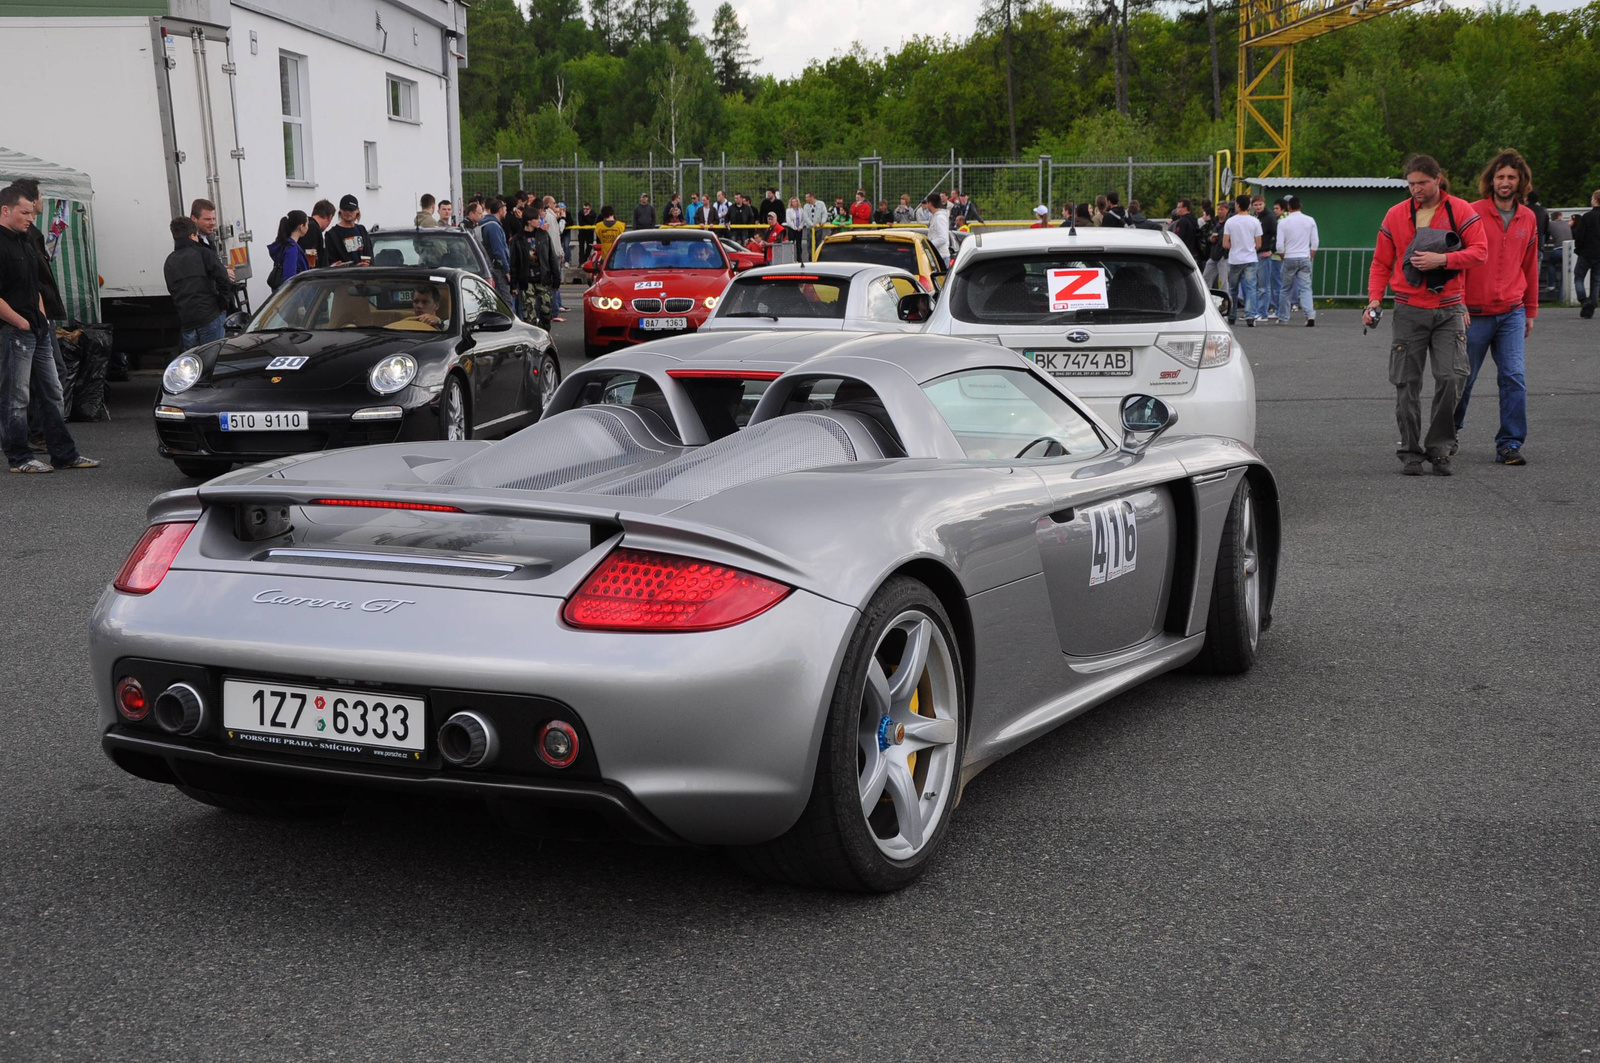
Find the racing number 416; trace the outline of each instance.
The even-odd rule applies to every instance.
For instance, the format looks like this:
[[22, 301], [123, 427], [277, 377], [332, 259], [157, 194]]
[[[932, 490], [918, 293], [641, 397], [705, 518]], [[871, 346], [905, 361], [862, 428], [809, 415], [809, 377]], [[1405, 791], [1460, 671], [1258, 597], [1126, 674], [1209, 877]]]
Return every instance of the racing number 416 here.
[[1137, 533], [1135, 512], [1131, 501], [1119, 500], [1094, 507], [1086, 512], [1092, 538], [1091, 561], [1089, 584], [1095, 586], [1135, 571], [1137, 555]]

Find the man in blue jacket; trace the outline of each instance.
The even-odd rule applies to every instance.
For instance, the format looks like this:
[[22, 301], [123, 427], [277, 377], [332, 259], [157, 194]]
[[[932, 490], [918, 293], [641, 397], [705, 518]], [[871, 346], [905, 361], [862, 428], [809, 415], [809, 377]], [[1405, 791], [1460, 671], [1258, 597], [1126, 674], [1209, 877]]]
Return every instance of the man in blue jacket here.
[[485, 212], [479, 231], [484, 248], [489, 258], [497, 289], [516, 307], [518, 302], [510, 277], [511, 254], [504, 227], [507, 210], [504, 200], [498, 197], [492, 197], [485, 203]]

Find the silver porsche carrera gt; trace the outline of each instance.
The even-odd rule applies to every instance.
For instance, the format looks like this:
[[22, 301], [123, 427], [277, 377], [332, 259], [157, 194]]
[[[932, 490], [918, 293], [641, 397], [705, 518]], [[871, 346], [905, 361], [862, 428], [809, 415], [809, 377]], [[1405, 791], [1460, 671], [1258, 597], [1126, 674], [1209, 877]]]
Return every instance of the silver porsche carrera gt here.
[[[1129, 395], [1113, 432], [1051, 378], [1003, 347], [940, 336], [785, 333], [781, 358], [721, 334], [675, 340], [674, 357], [632, 378], [656, 381], [651, 402], [613, 375], [573, 376], [544, 419], [501, 442], [408, 442], [269, 461], [154, 500], [146, 531], [92, 615], [92, 663], [103, 748], [122, 769], [231, 810], [280, 815], [326, 813], [360, 787], [477, 797], [513, 821], [556, 830], [596, 815], [649, 840], [728, 847], [746, 868], [794, 882], [882, 892], [913, 882], [938, 850], [964, 786], [985, 766], [1086, 709], [1171, 668], [1238, 674], [1250, 668], [1271, 612], [1281, 533], [1275, 481], [1253, 449], [1232, 439], [1178, 436], [1160, 399]], [[722, 371], [734, 378], [720, 408], [692, 388]], [[738, 364], [741, 351], [763, 363], [755, 381]], [[702, 343], [723, 360], [694, 361]]]

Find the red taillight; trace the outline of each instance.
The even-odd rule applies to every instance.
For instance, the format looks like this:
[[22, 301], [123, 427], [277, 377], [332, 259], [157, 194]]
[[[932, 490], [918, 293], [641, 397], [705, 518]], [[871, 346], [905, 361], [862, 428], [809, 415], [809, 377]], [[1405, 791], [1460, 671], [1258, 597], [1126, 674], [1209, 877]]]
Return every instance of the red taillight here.
[[678, 368], [667, 370], [667, 377], [674, 379], [730, 379], [764, 381], [772, 381], [782, 375], [781, 371], [750, 370], [738, 369], [696, 369]]
[[141, 720], [149, 713], [149, 707], [142, 686], [136, 678], [124, 676], [116, 683], [115, 693], [118, 710], [121, 715], [131, 721]]
[[463, 512], [459, 508], [447, 505], [364, 499], [351, 499], [319, 498], [311, 500], [312, 505], [397, 510], [455, 513]]
[[154, 590], [161, 582], [194, 526], [193, 522], [155, 524], [150, 527], [135, 546], [114, 581], [114, 587], [119, 591], [132, 594], [144, 594]]
[[569, 624], [582, 628], [640, 631], [701, 631], [727, 627], [752, 618], [784, 599], [791, 587], [726, 566], [683, 557], [620, 549], [610, 553], [567, 603], [562, 615]]

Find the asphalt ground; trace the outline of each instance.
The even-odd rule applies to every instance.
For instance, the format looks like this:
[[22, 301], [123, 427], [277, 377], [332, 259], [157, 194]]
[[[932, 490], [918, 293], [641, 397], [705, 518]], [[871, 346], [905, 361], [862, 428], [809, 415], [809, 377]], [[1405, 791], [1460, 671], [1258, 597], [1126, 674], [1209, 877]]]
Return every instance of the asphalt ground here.
[[[747, 879], [717, 853], [599, 841], [543, 843], [505, 833], [472, 807], [359, 804], [343, 821], [286, 824], [227, 815], [120, 772], [100, 753], [84, 644], [88, 611], [141, 531], [149, 497], [187, 482], [156, 456], [148, 414], [154, 375], [112, 387], [113, 422], [73, 427], [83, 451], [106, 461], [99, 471], [0, 479], [5, 711], [0, 753], [0, 1060], [847, 1060], [1582, 1060], [1600, 1055], [1600, 891], [1596, 603], [1600, 538], [1594, 456], [1600, 325], [1556, 309], [1541, 317], [1530, 342], [1528, 467], [1493, 465], [1494, 389], [1483, 387], [1453, 479], [1399, 476], [1384, 331], [1363, 337], [1355, 312], [1324, 312], [1318, 326], [1240, 329], [1260, 386], [1259, 446], [1283, 485], [1287, 540], [1275, 620], [1253, 673], [1235, 680], [1165, 676], [1086, 714], [987, 771], [968, 789], [940, 860], [916, 887], [886, 898], [807, 892]], [[577, 313], [557, 334], [570, 369], [582, 348]]]

